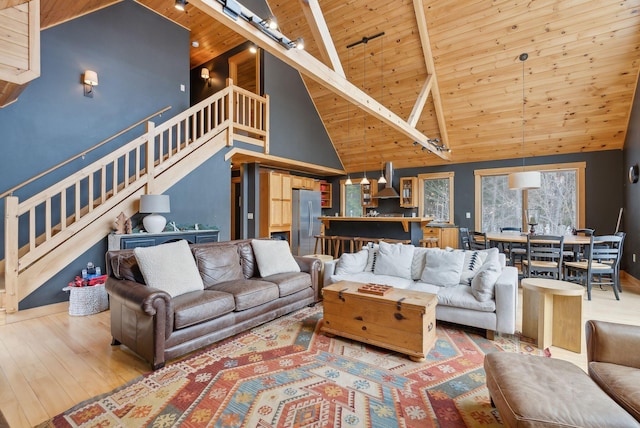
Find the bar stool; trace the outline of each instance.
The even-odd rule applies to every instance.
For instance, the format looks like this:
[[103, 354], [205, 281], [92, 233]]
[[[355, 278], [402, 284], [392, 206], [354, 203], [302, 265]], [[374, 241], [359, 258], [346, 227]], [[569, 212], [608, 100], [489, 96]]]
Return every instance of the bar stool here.
[[343, 253], [347, 252], [352, 254], [354, 251], [354, 237], [342, 236], [332, 236], [333, 255], [336, 259]]
[[420, 238], [419, 243], [421, 247], [432, 248], [438, 248], [439, 246], [439, 239], [436, 237], [429, 237], [427, 238], [421, 239]]
[[403, 244], [411, 244], [411, 240], [409, 239], [404, 240], [400, 239], [394, 239], [384, 238], [380, 238], [379, 241], [384, 241], [385, 243], [394, 244], [398, 243]]
[[331, 241], [331, 236], [323, 235], [314, 235], [315, 241], [314, 250], [314, 254], [332, 255], [332, 249], [333, 249]]

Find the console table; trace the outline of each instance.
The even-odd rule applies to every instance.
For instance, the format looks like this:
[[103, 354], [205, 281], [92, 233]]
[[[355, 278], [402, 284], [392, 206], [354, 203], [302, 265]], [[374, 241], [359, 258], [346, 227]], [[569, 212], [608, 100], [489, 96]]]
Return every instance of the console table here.
[[186, 230], [188, 231], [170, 232], [163, 232], [155, 234], [145, 233], [119, 234], [112, 233], [108, 237], [108, 250], [130, 249], [138, 247], [146, 247], [153, 246], [168, 242], [182, 239], [186, 240], [190, 243], [198, 243], [217, 242], [219, 239], [219, 230]]

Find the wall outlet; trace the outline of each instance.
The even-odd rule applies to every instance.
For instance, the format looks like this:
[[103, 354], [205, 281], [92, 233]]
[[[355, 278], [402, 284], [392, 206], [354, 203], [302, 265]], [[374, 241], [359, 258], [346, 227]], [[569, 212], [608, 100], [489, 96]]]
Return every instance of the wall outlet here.
[[248, 220], [253, 220], [254, 218], [254, 214], [252, 213], [248, 213]]
[[466, 216], [467, 219], [470, 219], [471, 218], [471, 214], [470, 212], [466, 212], [465, 216]]
[[180, 90], [181, 92], [185, 92], [186, 88], [184, 84], [180, 84]]

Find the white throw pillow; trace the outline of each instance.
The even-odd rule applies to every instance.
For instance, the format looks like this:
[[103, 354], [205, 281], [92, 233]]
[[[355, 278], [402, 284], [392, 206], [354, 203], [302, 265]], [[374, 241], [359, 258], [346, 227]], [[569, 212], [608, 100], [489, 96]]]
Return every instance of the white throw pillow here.
[[471, 289], [472, 293], [477, 300], [481, 302], [485, 302], [493, 299], [495, 284], [502, 271], [502, 267], [499, 262], [498, 251], [493, 252], [489, 252], [485, 262], [472, 280], [471, 285]]
[[374, 274], [379, 275], [386, 275], [409, 279], [411, 279], [411, 268], [414, 250], [414, 246], [405, 244], [389, 244], [382, 241], [379, 244], [379, 253], [376, 260], [374, 270]]
[[300, 272], [300, 267], [292, 256], [288, 241], [281, 240], [262, 240], [254, 239], [251, 242], [256, 261], [261, 277], [267, 277], [279, 273]]
[[188, 244], [184, 239], [176, 242], [163, 244], [151, 247], [139, 247], [134, 249], [134, 254], [146, 284], [150, 287], [163, 290], [173, 297], [193, 291], [204, 290], [203, 282]]
[[440, 250], [426, 252], [425, 267], [421, 276], [421, 281], [427, 283], [445, 287], [454, 286], [459, 284], [465, 256], [463, 252], [452, 252]]
[[368, 258], [367, 263], [365, 268], [365, 272], [374, 272], [376, 262], [379, 252], [379, 244], [368, 243], [365, 247], [368, 251]]
[[411, 275], [413, 280], [420, 280], [425, 264], [425, 255], [428, 251], [432, 251], [435, 249], [420, 247], [415, 247], [414, 252], [411, 269]]
[[356, 253], [343, 253], [340, 257], [338, 262], [336, 266], [335, 275], [343, 275], [359, 273], [364, 271], [367, 264], [369, 252], [366, 248]]
[[488, 256], [488, 252], [484, 251], [478, 251], [468, 250], [463, 252], [465, 257], [460, 279], [460, 284], [471, 285], [471, 281], [484, 263]]

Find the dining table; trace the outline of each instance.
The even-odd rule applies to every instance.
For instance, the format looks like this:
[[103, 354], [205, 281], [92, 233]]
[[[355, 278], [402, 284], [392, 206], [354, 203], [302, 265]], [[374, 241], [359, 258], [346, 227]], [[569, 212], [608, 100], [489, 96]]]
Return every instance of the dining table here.
[[[515, 243], [526, 244], [527, 242], [528, 233], [524, 232], [487, 232], [486, 234], [487, 240], [493, 243]], [[590, 242], [590, 237], [582, 235], [565, 234], [563, 244], [566, 245], [588, 245]]]
[[[527, 239], [529, 233], [525, 232], [487, 232], [486, 236], [490, 246], [495, 247], [502, 247], [506, 244], [524, 244], [526, 249]], [[578, 260], [580, 256], [581, 250], [585, 245], [589, 245], [590, 241], [590, 236], [581, 235], [565, 234], [563, 242], [564, 251], [573, 253], [573, 260]]]

